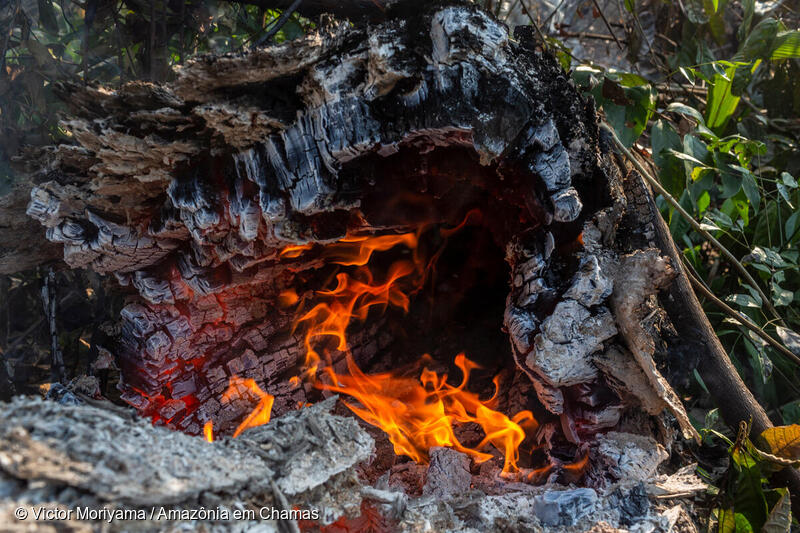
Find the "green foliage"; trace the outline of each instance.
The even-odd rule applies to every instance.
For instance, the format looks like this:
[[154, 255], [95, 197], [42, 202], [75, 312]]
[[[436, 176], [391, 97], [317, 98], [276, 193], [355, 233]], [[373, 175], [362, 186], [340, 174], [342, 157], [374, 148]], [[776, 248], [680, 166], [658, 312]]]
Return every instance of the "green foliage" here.
[[[686, 263], [711, 291], [790, 350], [800, 356], [800, 228], [800, 159], [796, 155], [800, 139], [800, 124], [796, 119], [800, 106], [800, 30], [788, 29], [775, 10], [770, 16], [760, 17], [754, 0], [737, 1], [689, 0], [681, 4], [685, 16], [672, 54], [664, 58], [668, 67], [654, 80], [593, 65], [573, 65], [575, 82], [594, 98], [608, 122], [627, 146], [649, 144], [660, 181], [668, 193], [751, 272], [761, 291], [745, 282], [715, 248], [663, 199], [657, 199], [676, 243], [682, 244]], [[789, 531], [789, 494], [783, 489], [770, 486], [767, 477], [776, 466], [765, 462], [748, 440], [735, 446], [729, 440], [731, 467], [718, 485], [717, 531]], [[800, 423], [800, 375], [796, 363], [710, 304], [705, 309], [732, 361], [765, 409], [781, 413], [788, 424]], [[763, 437], [762, 448], [777, 455], [799, 458], [800, 426], [789, 425]], [[696, 407], [708, 405], [708, 393], [700, 376], [696, 374], [696, 390], [686, 393]], [[729, 27], [732, 9], [740, 23], [737, 29]], [[779, 321], [765, 308], [769, 303], [781, 315]], [[625, 3], [626, 11], [635, 12], [634, 3]]]
[[716, 515], [716, 531], [742, 533], [755, 531], [782, 533], [790, 531], [792, 526], [790, 497], [787, 488], [771, 488], [768, 483], [767, 474], [787, 466], [778, 463], [769, 453], [794, 460], [800, 459], [800, 448], [796, 445], [800, 435], [800, 425], [775, 428], [763, 433], [757, 440], [767, 448], [766, 453], [747, 438], [747, 427], [741, 427], [735, 442], [730, 441], [726, 436], [714, 430], [706, 429], [705, 439], [721, 440], [729, 445], [730, 465], [722, 480], [721, 485], [724, 490], [718, 493]]
[[581, 88], [593, 96], [598, 107], [604, 111], [607, 120], [623, 144], [629, 147], [640, 137], [653, 113], [656, 101], [656, 92], [653, 86], [644, 78], [636, 74], [609, 69], [605, 71], [588, 66], [580, 66], [575, 70], [574, 78]]

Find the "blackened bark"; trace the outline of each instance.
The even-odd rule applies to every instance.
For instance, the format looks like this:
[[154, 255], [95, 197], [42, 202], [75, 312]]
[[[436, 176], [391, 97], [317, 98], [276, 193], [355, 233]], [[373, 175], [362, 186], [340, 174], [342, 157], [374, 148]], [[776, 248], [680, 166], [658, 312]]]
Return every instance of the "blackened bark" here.
[[[211, 417], [224, 431], [240, 413], [225, 411], [218, 401], [232, 374], [254, 378], [276, 397], [277, 413], [308, 400], [306, 389], [288, 384], [305, 357], [301, 333], [291, 333], [292, 314], [277, 304], [279, 293], [289, 288], [311, 291], [320, 287], [304, 285], [322, 262], [315, 254], [297, 259], [279, 254], [286, 245], [336, 241], [351, 231], [376, 234], [415, 226], [402, 210], [390, 209], [391, 201], [408, 193], [428, 198], [436, 214], [426, 222], [456, 224], [474, 197], [479, 199], [512, 272], [504, 319], [518, 368], [530, 378], [541, 404], [560, 419], [564, 434], [575, 443], [616, 425], [625, 412], [642, 410], [664, 422], [663, 412], [672, 412], [686, 437], [694, 434], [684, 410], [653, 362], [659, 329], [670, 321], [652, 297], [675, 273], [648, 242], [634, 245], [634, 231], [621, 224], [628, 205], [617, 163], [600, 137], [593, 105], [584, 101], [553, 58], [536, 49], [535, 40], [523, 30], [511, 41], [505, 27], [473, 6], [433, 4], [408, 17], [360, 28], [324, 19], [317, 32], [296, 41], [240, 54], [199, 57], [180, 69], [174, 84], [131, 83], [118, 90], [64, 86], [75, 116], [65, 123], [80, 145], [53, 148], [47, 160], [53, 177], [34, 189], [28, 213], [46, 226], [49, 239], [63, 244], [66, 263], [111, 275], [140, 295], [122, 311], [122, 333], [115, 350], [124, 376], [124, 398], [144, 413], [180, 429], [196, 433]], [[377, 320], [350, 339], [356, 357], [369, 358], [392, 343]], [[638, 371], [636, 380], [613, 374], [618, 365], [600, 362], [621, 359]]]

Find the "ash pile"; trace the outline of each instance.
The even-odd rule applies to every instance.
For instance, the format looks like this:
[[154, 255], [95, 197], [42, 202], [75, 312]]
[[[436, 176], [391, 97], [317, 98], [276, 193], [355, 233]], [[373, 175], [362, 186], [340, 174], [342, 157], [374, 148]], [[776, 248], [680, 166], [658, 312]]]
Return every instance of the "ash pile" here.
[[[392, 468], [371, 486], [359, 480], [359, 473], [374, 457], [374, 441], [353, 418], [331, 414], [336, 398], [283, 415], [266, 425], [246, 430], [237, 439], [223, 438], [214, 442], [153, 426], [135, 415], [101, 403], [92, 405], [67, 394], [60, 402], [19, 397], [0, 413], [0, 517], [4, 531], [367, 531], [694, 531], [691, 500], [706, 489], [689, 466], [667, 475], [664, 465], [666, 450], [650, 438], [615, 431], [598, 437], [590, 450], [590, 469], [585, 487], [550, 484], [535, 486], [502, 479], [499, 472], [473, 464], [469, 457], [450, 448], [431, 449], [429, 465], [403, 464]], [[73, 510], [69, 521], [35, 520], [34, 512], [43, 510]], [[410, 470], [416, 470], [420, 490], [408, 489]], [[87, 509], [107, 513], [98, 520], [88, 520]], [[27, 520], [18, 520], [14, 513], [19, 507], [29, 511]]]

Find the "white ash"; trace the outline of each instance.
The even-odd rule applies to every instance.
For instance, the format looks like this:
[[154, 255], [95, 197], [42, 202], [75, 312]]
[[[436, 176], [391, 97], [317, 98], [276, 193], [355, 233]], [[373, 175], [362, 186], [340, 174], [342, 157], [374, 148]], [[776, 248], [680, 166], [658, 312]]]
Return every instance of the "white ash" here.
[[658, 468], [668, 457], [668, 452], [651, 437], [611, 431], [597, 436], [591, 447], [591, 466], [588, 475], [588, 482], [597, 487], [607, 486], [612, 483], [621, 482], [639, 482], [653, 480], [656, 476]]
[[429, 450], [430, 462], [427, 472], [426, 481], [423, 490], [423, 494], [439, 497], [453, 496], [469, 490], [472, 479], [469, 469], [470, 461], [466, 455], [450, 448], [436, 447]]

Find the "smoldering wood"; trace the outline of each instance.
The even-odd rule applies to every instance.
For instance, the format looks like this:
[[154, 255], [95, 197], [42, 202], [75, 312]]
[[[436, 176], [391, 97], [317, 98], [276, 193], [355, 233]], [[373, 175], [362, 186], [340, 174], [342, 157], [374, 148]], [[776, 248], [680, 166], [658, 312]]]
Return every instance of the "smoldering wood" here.
[[[691, 511], [690, 497], [708, 489], [691, 470], [680, 471], [671, 476], [657, 474], [656, 468], [667, 456], [654, 440], [617, 432], [598, 442], [599, 456], [613, 467], [601, 473], [606, 481], [595, 488], [539, 487], [509, 482], [492, 495], [469, 488], [481, 483], [465, 466], [470, 462], [461, 452], [442, 448], [433, 455], [444, 455], [428, 468], [427, 479], [435, 479], [446, 470], [458, 469], [459, 488], [411, 498], [395, 489], [364, 486], [354, 474], [355, 465], [369, 457], [374, 443], [354, 419], [330, 414], [334, 399], [287, 414], [264, 426], [247, 430], [237, 439], [225, 438], [212, 442], [150, 425], [130, 413], [72, 402], [67, 404], [18, 397], [0, 413], [0, 489], [5, 497], [0, 504], [0, 519], [13, 524], [12, 511], [17, 506], [75, 509], [79, 506], [96, 509], [131, 510], [152, 508], [174, 510], [277, 507], [321, 510], [322, 524], [357, 516], [362, 499], [368, 501], [391, 521], [393, 531], [495, 531], [510, 527], [530, 531], [595, 531], [600, 523], [619, 529], [671, 531], [680, 517]], [[185, 527], [210, 531], [286, 531], [286, 525], [267, 520], [232, 522], [221, 519], [190, 519], [96, 522], [74, 518], [64, 525], [78, 531], [174, 531]]]
[[[114, 353], [123, 372], [123, 398], [142, 413], [189, 433], [199, 433], [204, 422], [213, 419], [223, 431], [232, 429], [247, 404], [222, 405], [219, 400], [232, 375], [251, 377], [276, 397], [275, 412], [283, 413], [308, 400], [310, 390], [288, 384], [305, 357], [301, 332], [291, 333], [292, 314], [277, 304], [279, 294], [322, 265], [318, 257], [283, 258], [279, 251], [287, 245], [331, 242], [343, 237], [354, 214], [366, 221], [362, 234], [412, 228], [401, 216], [363, 199], [399, 179], [413, 192], [422, 192], [432, 167], [450, 179], [450, 189], [478, 187], [502, 199], [495, 237], [504, 244], [512, 276], [504, 320], [518, 367], [529, 377], [541, 403], [560, 419], [565, 436], [575, 443], [616, 425], [628, 410], [641, 408], [621, 395], [599, 401], [610, 382], [597, 359], [614, 346], [629, 344], [622, 356], [632, 356], [649, 380], [650, 413], [667, 406], [687, 430], [685, 412], [666, 382], [657, 376], [636, 341], [658, 331], [638, 331], [640, 306], [616, 306], [614, 271], [630, 250], [631, 229], [619, 227], [628, 207], [618, 166], [598, 130], [593, 104], [584, 101], [553, 58], [537, 50], [533, 36], [522, 28], [513, 42], [504, 26], [472, 6], [431, 4], [411, 17], [356, 27], [324, 17], [315, 32], [294, 41], [239, 54], [199, 57], [178, 70], [175, 83], [162, 85], [134, 82], [117, 89], [61, 85], [73, 114], [64, 124], [78, 144], [48, 148], [39, 178], [51, 176], [32, 190], [28, 213], [46, 227], [49, 240], [62, 244], [66, 264], [113, 275], [140, 296], [122, 310], [122, 333], [116, 346], [103, 347]], [[349, 338], [356, 360], [368, 361], [392, 343], [391, 336], [375, 322]], [[471, 154], [449, 168], [436, 155], [449, 148]], [[649, 279], [641, 289], [648, 299], [664, 284]], [[441, 222], [456, 223], [461, 213], [443, 211]]]

